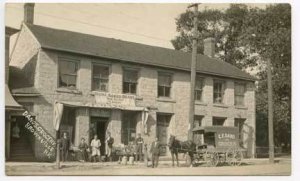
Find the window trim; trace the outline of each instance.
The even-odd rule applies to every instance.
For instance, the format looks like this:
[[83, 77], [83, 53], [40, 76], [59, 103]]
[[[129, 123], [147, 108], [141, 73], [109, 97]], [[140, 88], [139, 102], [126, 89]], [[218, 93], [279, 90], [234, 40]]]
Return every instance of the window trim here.
[[[100, 63], [92, 62], [91, 77], [91, 89], [92, 91], [101, 92], [109, 92], [110, 78], [111, 72], [111, 68], [110, 64], [106, 64]], [[94, 75], [93, 77], [94, 70], [94, 66], [98, 66], [107, 67], [108, 69], [107, 87], [107, 90], [105, 91], [98, 89], [93, 89], [93, 85]], [[102, 80], [104, 79], [98, 78], [95, 79]]]
[[[79, 72], [81, 65], [80, 66], [81, 61], [77, 59], [68, 57], [60, 56], [58, 56], [57, 61], [57, 88], [60, 89], [74, 90], [69, 87], [64, 86], [60, 86], [60, 62], [62, 61], [75, 62], [77, 65], [76, 77], [76, 81], [75, 90], [78, 90], [78, 82]], [[73, 74], [72, 76], [74, 76]]]
[[[173, 73], [168, 72], [164, 72], [158, 71], [157, 78], [157, 97], [160, 98], [172, 98], [172, 91], [173, 77]], [[159, 83], [159, 76], [162, 76], [160, 75], [166, 76], [170, 76], [170, 86], [162, 86], [160, 87], [168, 88], [170, 89], [169, 94], [169, 96], [160, 96], [159, 94], [159, 90], [158, 92], [160, 86]], [[165, 95], [165, 88], [164, 90], [164, 95]]]

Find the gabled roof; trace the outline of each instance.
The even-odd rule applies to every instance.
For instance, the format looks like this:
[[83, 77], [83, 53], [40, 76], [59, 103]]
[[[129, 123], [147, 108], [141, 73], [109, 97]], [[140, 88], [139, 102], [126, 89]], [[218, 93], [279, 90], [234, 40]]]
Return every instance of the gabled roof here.
[[[126, 62], [136, 63], [169, 68], [185, 70], [189, 71], [191, 62], [191, 53], [186, 53], [181, 51], [135, 43], [108, 38], [74, 32], [49, 28], [47, 27], [25, 24], [27, 26], [40, 44], [42, 48], [63, 51], [99, 57], [120, 60]], [[256, 79], [247, 73], [230, 64], [204, 55], [198, 54], [197, 59], [197, 72], [214, 75], [254, 81]]]

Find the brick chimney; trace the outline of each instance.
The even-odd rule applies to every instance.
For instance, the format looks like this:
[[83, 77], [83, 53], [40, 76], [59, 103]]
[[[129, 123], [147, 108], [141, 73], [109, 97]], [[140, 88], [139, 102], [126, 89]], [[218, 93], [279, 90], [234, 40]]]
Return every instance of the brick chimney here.
[[206, 55], [212, 58], [214, 57], [215, 53], [215, 39], [210, 37], [205, 39], [204, 40], [204, 55]]
[[24, 23], [33, 24], [34, 22], [34, 9], [35, 3], [25, 3], [24, 6]]

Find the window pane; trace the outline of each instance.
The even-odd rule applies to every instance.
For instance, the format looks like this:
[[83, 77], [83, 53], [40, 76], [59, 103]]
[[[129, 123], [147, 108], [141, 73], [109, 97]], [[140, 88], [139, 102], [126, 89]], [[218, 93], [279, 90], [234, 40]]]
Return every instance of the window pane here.
[[235, 94], [238, 95], [244, 95], [245, 91], [245, 85], [244, 84], [240, 84], [236, 83], [235, 86]]
[[97, 65], [93, 65], [93, 77], [103, 78], [104, 79], [108, 79], [109, 75], [109, 67], [105, 66]]
[[201, 101], [202, 97], [202, 91], [200, 90], [195, 90], [195, 100], [197, 100]]
[[170, 87], [165, 87], [165, 95], [163, 96], [167, 97], [170, 97]]
[[222, 97], [221, 93], [214, 93], [214, 103], [222, 103]]
[[224, 88], [225, 90], [224, 82], [220, 81], [214, 81], [214, 103], [221, 103], [223, 102]]
[[196, 76], [195, 89], [200, 90], [201, 89], [202, 91], [203, 83], [203, 78]]
[[68, 61], [64, 60], [59, 60], [59, 67], [60, 73], [65, 74], [76, 74], [77, 72], [77, 62]]
[[124, 70], [124, 82], [129, 82], [136, 83], [138, 78], [138, 72], [134, 70]]
[[244, 96], [237, 96], [236, 94], [235, 99], [235, 105], [244, 105]]
[[158, 74], [158, 85], [163, 86], [171, 87], [171, 76], [169, 75], [164, 75], [160, 74], [159, 76]]
[[64, 87], [74, 87], [75, 89], [76, 85], [76, 76], [70, 75], [60, 75], [59, 84], [59, 86]]
[[129, 83], [127, 82], [123, 82], [123, 93], [129, 93]]
[[225, 119], [223, 118], [213, 118], [213, 125], [216, 126], [223, 126], [225, 122]]
[[158, 86], [158, 96], [164, 96], [164, 87], [162, 86]]
[[202, 122], [203, 116], [201, 116], [195, 115], [194, 118], [194, 128], [197, 127], [201, 127], [202, 126]]
[[135, 94], [136, 92], [136, 83], [130, 83], [130, 93]]

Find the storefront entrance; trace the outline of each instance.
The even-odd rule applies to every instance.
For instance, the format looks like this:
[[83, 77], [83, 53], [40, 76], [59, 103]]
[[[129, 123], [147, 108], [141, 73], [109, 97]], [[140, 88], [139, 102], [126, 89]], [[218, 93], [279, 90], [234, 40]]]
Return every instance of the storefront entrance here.
[[97, 135], [100, 140], [101, 144], [100, 150], [101, 154], [101, 155], [105, 155], [105, 146], [106, 131], [108, 123], [108, 118], [102, 117], [91, 117], [90, 138], [90, 143], [92, 139], [93, 139], [95, 134]]

